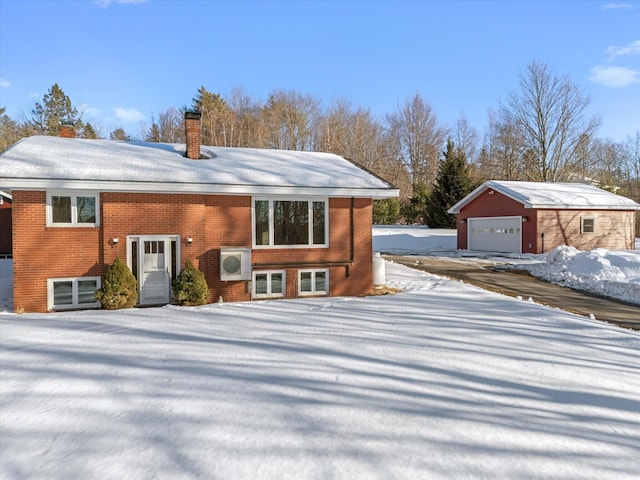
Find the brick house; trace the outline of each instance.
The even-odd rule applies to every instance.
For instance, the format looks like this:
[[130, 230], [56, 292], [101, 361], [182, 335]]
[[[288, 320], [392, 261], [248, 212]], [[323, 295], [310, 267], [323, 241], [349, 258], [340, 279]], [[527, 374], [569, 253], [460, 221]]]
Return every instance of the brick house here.
[[545, 253], [560, 245], [568, 245], [583, 250], [602, 248], [617, 250], [634, 248], [635, 217], [640, 205], [628, 198], [605, 191], [590, 185], [575, 183], [554, 183], [503, 181], [487, 181], [449, 209], [449, 213], [457, 215], [457, 249], [502, 252], [529, 253]]
[[12, 196], [8, 193], [0, 190], [0, 258], [12, 255], [12, 237], [11, 233], [12, 229]]
[[13, 260], [14, 308], [33, 313], [68, 308], [97, 307], [93, 294], [105, 272], [116, 257], [125, 260], [138, 280], [139, 305], [159, 305], [171, 302], [171, 282], [188, 259], [205, 274], [213, 301], [243, 301], [267, 298], [292, 298], [313, 295], [365, 295], [372, 286], [372, 199], [398, 196], [395, 188], [340, 156], [324, 153], [200, 146], [200, 115], [187, 113], [185, 117], [187, 145], [127, 142], [36, 136], [21, 140], [0, 156], [0, 188], [10, 190], [13, 198]]

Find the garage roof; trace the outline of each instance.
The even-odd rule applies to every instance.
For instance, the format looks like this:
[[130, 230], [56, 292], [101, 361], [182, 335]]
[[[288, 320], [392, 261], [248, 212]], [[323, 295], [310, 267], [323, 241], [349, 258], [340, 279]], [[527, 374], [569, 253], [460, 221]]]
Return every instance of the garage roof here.
[[517, 181], [500, 181], [492, 180], [484, 183], [448, 210], [449, 213], [458, 214], [467, 205], [487, 190], [494, 190], [520, 203], [526, 208], [576, 209], [609, 210], [640, 210], [640, 205], [630, 199], [598, 188], [593, 186], [579, 183], [523, 182]]

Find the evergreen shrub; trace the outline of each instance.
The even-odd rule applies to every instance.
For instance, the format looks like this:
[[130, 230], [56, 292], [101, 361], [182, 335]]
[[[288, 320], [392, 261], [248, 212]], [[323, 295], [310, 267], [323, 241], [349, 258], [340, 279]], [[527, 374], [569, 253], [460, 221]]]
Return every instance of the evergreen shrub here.
[[173, 289], [175, 301], [180, 305], [187, 306], [203, 305], [207, 303], [209, 299], [209, 289], [204, 276], [202, 272], [195, 268], [189, 259], [173, 282]]
[[101, 288], [96, 291], [96, 299], [100, 302], [103, 309], [113, 310], [133, 307], [138, 301], [137, 281], [127, 265], [117, 257], [114, 262], [108, 269], [104, 277]]

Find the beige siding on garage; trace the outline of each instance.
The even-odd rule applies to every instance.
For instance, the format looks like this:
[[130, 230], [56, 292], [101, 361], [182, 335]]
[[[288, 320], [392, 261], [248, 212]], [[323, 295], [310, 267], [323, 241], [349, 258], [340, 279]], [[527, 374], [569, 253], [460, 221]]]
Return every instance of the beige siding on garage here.
[[[537, 229], [539, 246], [538, 250], [542, 251], [542, 241], [544, 233], [544, 251], [547, 252], [560, 245], [570, 245], [582, 250], [589, 250], [595, 248], [604, 248], [612, 250], [619, 249], [634, 249], [634, 233], [635, 211], [572, 210], [538, 210], [537, 223]], [[595, 219], [595, 233], [581, 233], [581, 221], [582, 217]]]

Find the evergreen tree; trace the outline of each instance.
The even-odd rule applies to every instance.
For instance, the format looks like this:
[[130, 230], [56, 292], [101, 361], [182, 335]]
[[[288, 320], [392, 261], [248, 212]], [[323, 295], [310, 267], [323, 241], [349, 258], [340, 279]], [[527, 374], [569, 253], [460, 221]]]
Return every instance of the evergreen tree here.
[[413, 187], [414, 194], [408, 200], [408, 202], [404, 203], [401, 208], [401, 213], [407, 224], [426, 224], [427, 206], [427, 201], [429, 194], [429, 190], [427, 184], [423, 182], [419, 182]]
[[44, 96], [42, 102], [37, 102], [31, 112], [32, 114], [30, 122], [37, 134], [55, 136], [59, 135], [59, 128], [62, 123], [72, 123], [77, 130], [82, 128], [83, 124], [80, 119], [78, 111], [72, 104], [71, 100], [56, 83], [49, 90]]
[[92, 139], [96, 139], [100, 138], [100, 137], [96, 131], [91, 123], [88, 122], [83, 124], [82, 128], [79, 135], [81, 138]]
[[202, 272], [195, 268], [190, 259], [182, 269], [173, 283], [173, 289], [176, 302], [180, 305], [192, 306], [197, 305], [202, 305], [207, 303], [210, 294], [208, 286]]
[[160, 128], [159, 128], [158, 124], [153, 121], [153, 116], [152, 119], [152, 124], [148, 131], [146, 133], [144, 139], [145, 142], [160, 142], [161, 140]]
[[448, 209], [454, 205], [474, 189], [476, 185], [470, 176], [465, 154], [460, 150], [455, 148], [453, 141], [449, 140], [447, 144], [447, 150], [443, 153], [444, 157], [441, 159], [435, 183], [426, 201], [427, 208], [425, 220], [426, 224], [433, 228], [456, 228], [456, 220], [454, 215], [447, 213]]
[[226, 124], [227, 117], [232, 113], [226, 101], [218, 94], [210, 92], [203, 85], [198, 89], [197, 96], [192, 99], [192, 109], [201, 112], [201, 134], [203, 144], [211, 146], [225, 146], [229, 145], [231, 132], [227, 131]]
[[22, 129], [19, 124], [4, 113], [7, 110], [4, 108], [0, 108], [0, 152], [4, 151], [23, 137]]
[[387, 199], [374, 200], [373, 205], [373, 223], [380, 225], [392, 225], [396, 223], [400, 215], [400, 201], [396, 198], [385, 198]]
[[103, 309], [112, 310], [133, 307], [136, 303], [138, 298], [137, 287], [137, 282], [129, 268], [126, 264], [116, 257], [115, 261], [109, 268], [105, 274], [102, 286], [96, 292], [95, 297], [101, 304]]
[[128, 141], [132, 141], [132, 137], [128, 134], [125, 131], [122, 127], [119, 127], [112, 131], [109, 136], [111, 140]]

